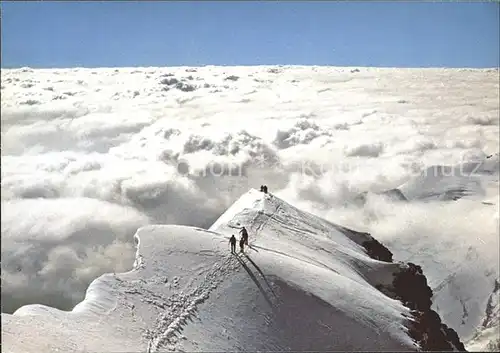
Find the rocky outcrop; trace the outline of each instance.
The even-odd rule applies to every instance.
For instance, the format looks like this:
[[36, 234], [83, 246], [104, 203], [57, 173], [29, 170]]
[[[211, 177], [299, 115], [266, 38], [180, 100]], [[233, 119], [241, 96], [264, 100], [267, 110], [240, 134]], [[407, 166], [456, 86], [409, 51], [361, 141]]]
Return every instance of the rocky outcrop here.
[[379, 242], [376, 239], [372, 238], [372, 240], [366, 241], [362, 243], [362, 245], [365, 249], [370, 257], [377, 260], [387, 262], [393, 262], [393, 254], [384, 246]]
[[[420, 266], [412, 263], [405, 264], [401, 263], [401, 270], [395, 275], [391, 286], [377, 286], [377, 288], [386, 295], [394, 299], [400, 300], [404, 305], [410, 309], [414, 320], [410, 323], [409, 332], [410, 336], [419, 344], [421, 349], [425, 351], [466, 351], [464, 346], [455, 330], [442, 323], [438, 313], [431, 309], [433, 292], [431, 288], [427, 285], [427, 280]], [[393, 255], [388, 249], [375, 239], [367, 234], [364, 235], [372, 239], [363, 242], [362, 245], [366, 250], [370, 257], [381, 261], [392, 262]]]
[[393, 254], [383, 245], [369, 234], [370, 233], [355, 231], [355, 230], [338, 225], [332, 225], [336, 228], [342, 233], [347, 235], [350, 239], [354, 241], [358, 244], [364, 247], [368, 255], [372, 258], [380, 261], [389, 262], [393, 262]]
[[454, 330], [442, 322], [439, 316], [435, 311], [431, 309], [433, 292], [427, 284], [427, 280], [420, 266], [410, 263], [402, 266], [402, 270], [395, 275], [391, 289], [395, 294], [395, 298], [400, 300], [404, 305], [412, 310], [414, 314], [415, 320], [410, 328], [410, 334], [420, 345], [423, 350], [428, 351], [467, 351]]
[[409, 200], [405, 197], [405, 195], [400, 190], [396, 188], [397, 189], [391, 189], [383, 192], [380, 194], [386, 196], [390, 199], [394, 201], [403, 201], [405, 202]]

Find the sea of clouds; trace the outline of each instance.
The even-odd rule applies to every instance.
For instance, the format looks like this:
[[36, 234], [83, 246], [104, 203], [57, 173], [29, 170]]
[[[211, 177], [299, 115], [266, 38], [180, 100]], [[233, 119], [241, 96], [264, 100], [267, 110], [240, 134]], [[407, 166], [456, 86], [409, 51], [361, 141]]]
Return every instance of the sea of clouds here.
[[[478, 202], [429, 201], [417, 200], [404, 204], [381, 193], [417, 179], [430, 166], [482, 161], [499, 151], [499, 86], [497, 70], [336, 68], [330, 67], [210, 67], [190, 68], [2, 69], [1, 84], [2, 312], [12, 312], [25, 303], [42, 303], [68, 310], [83, 299], [88, 284], [102, 273], [131, 270], [135, 254], [133, 234], [145, 224], [170, 223], [207, 227], [244, 192], [266, 183], [270, 191], [299, 207], [354, 229], [369, 231], [382, 242], [425, 234], [427, 238], [463, 241], [464, 231], [473, 245], [479, 238], [486, 260], [498, 259], [498, 250], [491, 247], [498, 235], [498, 162], [488, 178], [467, 179], [465, 188]], [[455, 170], [449, 177], [462, 186], [463, 176]]]

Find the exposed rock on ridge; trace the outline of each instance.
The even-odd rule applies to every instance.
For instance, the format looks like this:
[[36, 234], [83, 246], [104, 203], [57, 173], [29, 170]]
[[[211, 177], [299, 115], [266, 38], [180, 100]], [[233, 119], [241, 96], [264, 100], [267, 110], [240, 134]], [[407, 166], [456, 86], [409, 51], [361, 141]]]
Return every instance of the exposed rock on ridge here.
[[[387, 287], [379, 286], [378, 289], [385, 294], [394, 299], [400, 300], [405, 306], [412, 310], [414, 320], [409, 330], [409, 334], [420, 346], [423, 351], [466, 351], [464, 346], [455, 330], [442, 323], [438, 313], [431, 309], [433, 292], [427, 283], [427, 280], [420, 266], [412, 263], [400, 263], [401, 271], [395, 274], [392, 285]], [[349, 229], [350, 234], [356, 234], [371, 239], [361, 244], [371, 258], [386, 262], [393, 262], [392, 258], [393, 254], [383, 245], [367, 233], [356, 232]]]

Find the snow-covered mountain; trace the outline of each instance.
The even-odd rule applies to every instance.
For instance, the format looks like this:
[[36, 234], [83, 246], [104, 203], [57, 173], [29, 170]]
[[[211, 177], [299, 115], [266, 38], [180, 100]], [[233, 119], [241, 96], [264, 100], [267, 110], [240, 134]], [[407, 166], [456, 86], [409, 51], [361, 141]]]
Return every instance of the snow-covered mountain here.
[[[77, 337], [64, 339], [85, 328], [89, 336], [80, 342], [90, 342], [100, 333], [119, 336], [133, 348], [151, 341], [142, 335], [144, 325], [163, 331], [159, 311], [145, 308], [140, 298], [133, 305], [149, 316], [140, 324], [137, 309], [124, 311], [112, 294], [125, 291], [113, 276], [105, 275], [91, 285], [88, 299], [101, 292], [98, 301], [82, 301], [91, 282], [107, 272], [140, 283], [163, 299], [165, 284], [154, 286], [137, 278], [139, 271], [151, 271], [152, 243], [161, 244], [162, 230], [147, 241], [147, 225], [215, 239], [224, 247], [221, 256], [202, 255], [209, 267], [226, 255], [226, 225], [244, 208], [255, 209], [248, 189], [265, 182], [276, 200], [286, 200], [289, 214], [300, 213], [313, 230], [297, 221], [295, 225], [321, 237], [323, 233], [340, 235], [324, 242], [308, 234], [281, 241], [283, 231], [270, 230], [281, 217], [273, 217], [262, 231], [261, 246], [314, 262], [282, 277], [295, 291], [274, 280], [294, 265], [266, 267], [266, 261], [288, 261], [285, 256], [255, 247], [248, 253], [276, 292], [305, 301], [300, 293], [307, 292], [331, 305], [322, 291], [343, 293], [340, 284], [355, 282], [370, 294], [368, 304], [385, 303], [380, 318], [398, 318], [388, 330], [386, 344], [413, 348], [404, 342], [410, 336], [423, 340], [425, 325], [407, 326], [408, 306], [429, 305], [427, 284], [432, 292], [432, 305], [425, 316], [437, 322], [433, 309], [444, 324], [456, 331], [469, 350], [493, 349], [498, 335], [499, 183], [499, 92], [498, 69], [400, 69], [286, 66], [230, 67], [209, 66], [152, 68], [1, 69], [1, 176], [2, 333], [21, 329], [17, 344], [39, 344], [28, 340], [28, 325], [53, 328], [61, 322], [69, 329], [38, 330], [43, 343], [54, 334], [54, 343], [79, 345]], [[374, 266], [399, 270], [395, 288], [383, 286], [365, 272]], [[321, 267], [318, 262], [336, 270], [344, 281], [331, 281], [321, 290], [300, 277], [300, 272], [317, 279], [332, 271]], [[134, 235], [140, 227], [144, 268], [130, 272], [137, 252]], [[257, 285], [237, 275], [244, 289], [268, 305]], [[202, 293], [192, 280], [193, 297], [179, 297], [172, 316], [189, 305], [184, 303]], [[43, 304], [54, 308], [37, 307], [44, 317], [17, 315], [27, 311], [26, 304]], [[364, 322], [365, 306], [359, 306], [354, 323], [371, 332], [372, 325]], [[401, 283], [416, 284], [414, 297], [401, 290]], [[131, 292], [116, 296], [126, 305], [133, 301]], [[238, 262], [233, 273], [250, 276]], [[380, 242], [359, 243], [368, 233]], [[318, 246], [336, 254], [327, 260]], [[229, 207], [243, 195], [246, 205]], [[337, 249], [348, 249], [345, 258], [337, 256]], [[115, 314], [124, 316], [115, 330]], [[184, 272], [203, 270], [186, 265]], [[162, 281], [177, 275], [166, 272]], [[335, 307], [342, 314], [343, 307], [339, 301]], [[96, 322], [90, 313], [100, 312]], [[71, 322], [57, 317], [79, 318]], [[222, 213], [227, 220], [215, 222]], [[217, 232], [194, 231], [195, 227]], [[271, 198], [265, 207], [274, 208]], [[195, 247], [210, 247], [203, 242]]]
[[[500, 247], [498, 231], [493, 233], [485, 232], [475, 237], [469, 236], [477, 226], [469, 223], [471, 219], [476, 219], [484, 229], [498, 229], [498, 196], [499, 154], [497, 153], [475, 162], [468, 162], [453, 166], [430, 166], [419, 175], [395, 189], [373, 194], [366, 193], [357, 198], [366, 204], [375, 195], [399, 203], [405, 215], [401, 221], [390, 224], [379, 224], [379, 229], [407, 226], [416, 221], [411, 217], [418, 217], [427, 221], [429, 226], [420, 228], [417, 233], [385, 238], [384, 231], [375, 230], [399, 261], [411, 261], [420, 264], [429, 278], [429, 285], [433, 291], [433, 307], [442, 317], [443, 321], [454, 328], [460, 336], [470, 338], [467, 348], [471, 350], [497, 350], [500, 343], [499, 307], [498, 251]], [[431, 215], [433, 208], [440, 216], [445, 208], [447, 213], [459, 212], [466, 208], [470, 208], [472, 213], [464, 219], [454, 219], [455, 224], [445, 223], [435, 227], [442, 220]], [[428, 235], [438, 230], [442, 232], [439, 241]], [[415, 206], [422, 203], [430, 206], [425, 210], [415, 211]], [[447, 233], [454, 227], [460, 228], [461, 232], [453, 234]]]
[[[416, 313], [378, 289], [392, 287], [394, 279], [404, 269], [404, 265], [375, 260], [369, 256], [362, 245], [373, 240], [368, 234], [351, 231], [299, 210], [273, 195], [251, 190], [230, 207], [208, 230], [188, 226], [156, 225], [143, 227], [136, 233], [137, 249], [135, 268], [130, 272], [103, 275], [91, 284], [84, 300], [69, 313], [41, 305], [25, 305], [12, 315], [2, 314], [3, 330], [3, 348], [4, 352], [101, 351], [219, 351], [242, 350], [270, 351], [395, 350], [416, 350], [417, 346], [412, 333]], [[250, 233], [249, 246], [244, 253], [230, 254], [227, 239], [244, 225]]]

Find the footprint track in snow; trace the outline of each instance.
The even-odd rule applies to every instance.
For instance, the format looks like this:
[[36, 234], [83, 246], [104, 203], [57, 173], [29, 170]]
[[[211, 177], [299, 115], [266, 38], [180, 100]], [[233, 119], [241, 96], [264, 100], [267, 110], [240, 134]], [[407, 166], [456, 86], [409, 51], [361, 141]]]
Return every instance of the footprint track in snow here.
[[187, 324], [188, 320], [192, 321], [198, 309], [198, 306], [207, 300], [211, 292], [219, 286], [222, 282], [228, 278], [231, 273], [239, 267], [239, 263], [232, 255], [224, 257], [222, 261], [218, 261], [212, 265], [209, 270], [198, 274], [198, 279], [201, 278], [201, 283], [193, 283], [193, 288], [188, 292], [183, 292], [175, 293], [166, 299], [166, 309], [158, 318], [154, 328], [151, 332], [148, 347], [148, 352], [155, 352], [164, 347], [170, 350], [175, 350], [175, 347], [179, 340], [183, 327]]

